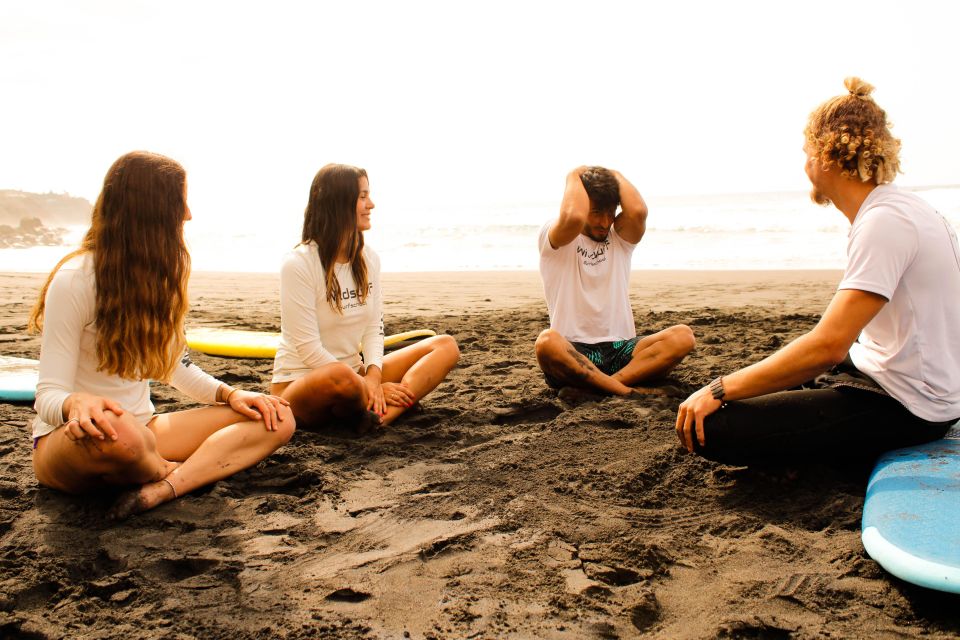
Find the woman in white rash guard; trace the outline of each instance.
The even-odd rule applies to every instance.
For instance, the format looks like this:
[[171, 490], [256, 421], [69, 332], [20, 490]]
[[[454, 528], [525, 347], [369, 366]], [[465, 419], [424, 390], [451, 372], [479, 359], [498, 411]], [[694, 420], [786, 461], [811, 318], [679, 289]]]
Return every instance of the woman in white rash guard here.
[[371, 228], [370, 215], [374, 207], [365, 170], [342, 164], [328, 164], [315, 175], [305, 213], [301, 242], [285, 259], [281, 271], [281, 339], [275, 360], [272, 393], [288, 400], [301, 428], [318, 428], [331, 421], [351, 422], [361, 430], [371, 426], [389, 424], [436, 387], [456, 364], [460, 355], [455, 340], [447, 335], [434, 336], [384, 356], [380, 257], [364, 244], [363, 232]]
[[[106, 485], [137, 485], [118, 499], [109, 514], [120, 519], [151, 508], [258, 463], [290, 439], [296, 423], [285, 399], [233, 388], [201, 371], [187, 356], [184, 329], [190, 261], [183, 237], [183, 224], [192, 217], [186, 201], [186, 173], [178, 163], [161, 155], [135, 151], [119, 158], [108, 171], [81, 248], [63, 258], [50, 275], [30, 318], [31, 328], [42, 331], [39, 379], [35, 406], [38, 415], [33, 424], [35, 474], [40, 484], [73, 494], [96, 490]], [[166, 381], [199, 402], [220, 405], [156, 415], [150, 397], [150, 379]]]

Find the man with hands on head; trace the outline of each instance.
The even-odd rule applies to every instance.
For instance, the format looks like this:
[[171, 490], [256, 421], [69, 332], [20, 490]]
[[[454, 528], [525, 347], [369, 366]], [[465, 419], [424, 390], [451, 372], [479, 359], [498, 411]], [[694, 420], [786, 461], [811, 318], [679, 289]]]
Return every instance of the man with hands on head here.
[[803, 456], [874, 456], [884, 451], [939, 439], [960, 415], [960, 246], [951, 225], [925, 201], [890, 184], [899, 170], [900, 141], [891, 135], [884, 111], [870, 97], [873, 87], [858, 78], [846, 78], [847, 94], [827, 100], [811, 114], [805, 131], [806, 173], [813, 187], [810, 197], [820, 205], [833, 204], [850, 222], [847, 266], [838, 290], [815, 328], [760, 362], [717, 379], [688, 397], [679, 407], [675, 431], [686, 450], [729, 464], [763, 463]]
[[546, 223], [539, 235], [540, 268], [550, 319], [550, 328], [542, 332], [536, 341], [536, 356], [548, 384], [554, 388], [573, 386], [597, 392], [621, 395], [631, 394], [635, 384], [670, 372], [695, 346], [693, 332], [686, 325], [677, 325], [642, 338], [638, 338], [628, 295], [632, 253], [645, 233], [648, 209], [640, 193], [621, 173], [600, 167], [581, 166], [568, 174], [559, 217]]

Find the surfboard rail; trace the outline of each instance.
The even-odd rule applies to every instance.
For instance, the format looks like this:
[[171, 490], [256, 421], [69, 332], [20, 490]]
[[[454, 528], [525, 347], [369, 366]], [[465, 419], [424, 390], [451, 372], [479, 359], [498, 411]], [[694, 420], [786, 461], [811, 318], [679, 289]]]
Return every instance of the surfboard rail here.
[[38, 381], [38, 373], [39, 361], [31, 359], [9, 356], [0, 356], [0, 401], [19, 402], [28, 402], [34, 400]]
[[916, 585], [936, 590], [960, 594], [960, 568], [924, 559], [899, 548], [886, 539], [874, 525], [864, 529], [861, 534], [862, 542], [867, 553], [887, 571], [896, 577]]
[[[187, 343], [190, 348], [209, 355], [244, 358], [269, 359], [275, 356], [279, 343], [280, 333], [237, 329], [204, 327], [187, 330]], [[434, 336], [436, 332], [429, 329], [416, 329], [385, 336], [384, 347], [394, 346], [410, 340]]]
[[956, 423], [943, 439], [885, 453], [877, 462], [868, 482], [862, 517], [861, 538], [865, 551], [882, 567], [894, 576], [918, 586], [951, 593], [960, 593], [960, 511], [956, 508], [960, 490], [960, 430]]

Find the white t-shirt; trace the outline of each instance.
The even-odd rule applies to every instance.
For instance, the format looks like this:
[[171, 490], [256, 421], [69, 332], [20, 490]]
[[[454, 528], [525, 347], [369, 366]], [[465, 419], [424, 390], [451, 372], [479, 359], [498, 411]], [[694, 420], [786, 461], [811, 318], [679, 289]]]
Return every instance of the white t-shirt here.
[[882, 185], [875, 188], [863, 203], [850, 229], [848, 244], [848, 265], [838, 289], [855, 289], [879, 294], [889, 301], [865, 327], [849, 353], [856, 367], [874, 379], [913, 414], [928, 421], [940, 422], [960, 418], [960, 250], [955, 232], [949, 222], [920, 197], [890, 185]]
[[342, 315], [327, 301], [324, 269], [315, 242], [297, 247], [285, 257], [281, 270], [280, 292], [281, 304], [281, 338], [275, 359], [272, 382], [276, 383], [294, 381], [320, 366], [339, 361], [359, 372], [362, 365], [382, 367], [384, 340], [379, 256], [371, 249], [364, 246], [363, 257], [366, 262], [369, 289], [365, 302], [360, 302], [350, 263], [336, 264], [336, 275], [341, 288]]
[[606, 240], [598, 242], [582, 234], [569, 243], [557, 249], [551, 247], [548, 235], [555, 221], [550, 221], [542, 227], [539, 237], [540, 271], [550, 318], [550, 327], [570, 341], [590, 344], [628, 339], [636, 336], [635, 324], [629, 300], [629, 282], [632, 254], [636, 245], [621, 238], [612, 226]]
[[[46, 294], [44, 320], [35, 408], [38, 414], [32, 425], [34, 438], [44, 436], [64, 424], [63, 403], [72, 392], [85, 392], [114, 400], [140, 424], [146, 424], [156, 412], [150, 399], [149, 384], [147, 380], [130, 380], [98, 370], [95, 318], [96, 282], [89, 255], [76, 257], [61, 267], [54, 277]], [[185, 355], [173, 372], [170, 384], [198, 402], [213, 404], [220, 382], [197, 367]]]

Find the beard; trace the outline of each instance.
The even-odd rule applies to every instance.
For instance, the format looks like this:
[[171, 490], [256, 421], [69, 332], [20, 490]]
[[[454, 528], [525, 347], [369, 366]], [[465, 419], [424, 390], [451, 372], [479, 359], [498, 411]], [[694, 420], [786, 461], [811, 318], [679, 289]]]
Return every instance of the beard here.
[[811, 200], [816, 204], [823, 206], [826, 206], [832, 204], [832, 202], [829, 198], [816, 188], [812, 188], [809, 195]]

